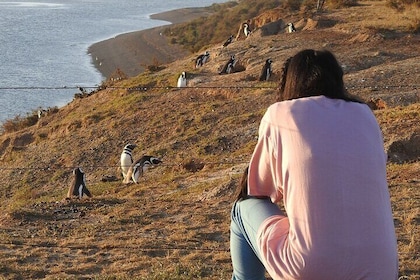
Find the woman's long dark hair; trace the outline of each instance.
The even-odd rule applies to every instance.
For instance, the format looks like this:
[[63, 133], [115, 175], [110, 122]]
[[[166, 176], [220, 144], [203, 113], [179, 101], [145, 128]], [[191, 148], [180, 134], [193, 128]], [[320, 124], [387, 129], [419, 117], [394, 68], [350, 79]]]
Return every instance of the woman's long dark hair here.
[[247, 181], [248, 173], [248, 167], [246, 167], [243, 173], [238, 185], [237, 186], [234, 196], [235, 201], [239, 201], [242, 200], [247, 199], [248, 195], [247, 190], [247, 185], [248, 179]]
[[322, 95], [334, 99], [339, 99], [363, 103], [362, 101], [348, 94], [344, 86], [343, 77], [343, 71], [335, 57], [331, 52], [326, 50], [318, 51], [310, 49], [306, 49], [299, 52], [285, 61], [282, 71], [282, 75], [280, 83], [278, 101], [281, 101], [313, 96], [318, 96]]

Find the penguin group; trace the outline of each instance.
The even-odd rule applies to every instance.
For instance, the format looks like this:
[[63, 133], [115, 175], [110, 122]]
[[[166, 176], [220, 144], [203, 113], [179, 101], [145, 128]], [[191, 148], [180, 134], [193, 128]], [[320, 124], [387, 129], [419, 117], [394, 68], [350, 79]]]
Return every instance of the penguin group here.
[[[155, 167], [161, 164], [162, 160], [158, 157], [151, 155], [144, 155], [134, 162], [133, 151], [137, 146], [137, 145], [128, 142], [124, 147], [120, 155], [120, 168], [123, 179], [122, 183], [127, 184], [131, 182], [138, 183], [140, 179], [149, 168]], [[86, 178], [85, 174], [79, 166], [73, 170], [73, 179], [67, 194], [67, 198], [76, 197], [80, 199], [84, 196], [91, 197], [93, 196], [86, 186]], [[259, 81], [269, 81], [273, 74], [272, 65], [273, 62], [271, 58], [267, 58], [263, 66], [259, 77]], [[237, 62], [235, 55], [231, 54], [228, 61], [223, 66], [219, 72], [219, 74], [229, 74], [235, 72], [235, 65]], [[205, 51], [204, 53], [199, 55], [195, 60], [195, 68], [201, 67], [210, 60], [210, 51]], [[187, 74], [184, 70], [178, 78], [177, 85], [178, 88], [185, 87], [187, 86]], [[250, 26], [247, 22], [243, 24], [243, 32], [247, 38], [251, 32]], [[234, 35], [230, 35], [221, 47], [226, 47], [232, 43], [234, 39]], [[293, 23], [287, 23], [287, 32], [291, 33], [297, 31]], [[39, 119], [43, 115], [45, 110], [39, 110], [38, 115]], [[85, 93], [85, 89], [80, 87], [79, 89], [81, 93]]]
[[132, 143], [125, 145], [121, 154], [120, 159], [121, 168], [123, 179], [123, 183], [127, 184], [131, 182], [137, 183], [139, 182], [139, 178], [143, 176], [144, 172], [148, 169], [156, 166], [163, 162], [158, 157], [146, 155], [144, 156], [134, 162], [132, 153], [133, 153], [134, 148], [138, 146]]
[[[238, 59], [234, 54], [230, 54], [228, 60], [222, 65], [220, 65], [218, 75], [229, 74], [242, 70], [242, 65], [238, 65]], [[273, 76], [272, 59], [268, 57], [264, 62], [260, 73], [258, 79], [260, 81], [269, 81]], [[236, 38], [237, 39], [242, 35], [243, 36], [244, 34], [247, 39], [253, 31], [251, 25], [252, 20], [247, 20], [240, 25]], [[204, 54], [200, 54], [195, 60], [195, 68], [198, 68], [204, 65], [209, 59], [210, 54], [207, 50]], [[187, 83], [185, 73], [186, 72], [182, 72], [178, 79], [177, 88], [184, 87], [188, 84]], [[233, 35], [229, 35], [229, 37], [221, 44], [221, 49], [225, 48], [234, 42], [235, 38]], [[289, 33], [297, 32], [296, 28], [292, 22], [286, 23], [286, 29], [283, 31]]]

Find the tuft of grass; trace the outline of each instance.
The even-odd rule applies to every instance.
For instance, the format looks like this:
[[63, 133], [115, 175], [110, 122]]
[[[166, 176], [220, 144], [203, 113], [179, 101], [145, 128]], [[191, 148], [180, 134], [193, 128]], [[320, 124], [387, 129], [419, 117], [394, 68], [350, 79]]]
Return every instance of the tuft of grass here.
[[16, 116], [12, 119], [7, 120], [3, 123], [2, 128], [2, 133], [9, 133], [21, 130], [27, 127], [28, 127], [32, 126], [36, 124], [38, 120], [38, 118], [36, 114], [29, 114], [25, 117], [23, 117], [19, 115]]
[[19, 210], [25, 206], [26, 205], [28, 205], [32, 198], [32, 193], [30, 185], [23, 185], [18, 188], [14, 193], [9, 202], [6, 209], [12, 213]]
[[[39, 120], [38, 115], [38, 109], [26, 114], [25, 118], [24, 116], [18, 115], [11, 119], [6, 120], [2, 125], [0, 129], [0, 134], [5, 134], [15, 132], [26, 128], [35, 125], [38, 121]], [[46, 110], [48, 115], [54, 114], [58, 111], [58, 107], [53, 107]]]
[[402, 12], [411, 8], [420, 8], [420, 2], [417, 0], [387, 0], [387, 5], [392, 8], [400, 12]]

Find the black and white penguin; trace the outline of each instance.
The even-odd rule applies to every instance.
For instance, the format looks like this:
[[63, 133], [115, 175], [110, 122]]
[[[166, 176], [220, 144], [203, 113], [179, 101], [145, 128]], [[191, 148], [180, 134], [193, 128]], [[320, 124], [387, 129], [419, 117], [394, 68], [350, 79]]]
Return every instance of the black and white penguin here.
[[248, 23], [244, 23], [243, 25], [243, 29], [245, 36], [246, 37], [247, 37], [251, 34], [251, 30], [249, 25]]
[[205, 51], [204, 56], [202, 60], [203, 61], [203, 65], [208, 62], [210, 58], [210, 54], [209, 51]]
[[231, 56], [228, 62], [224, 65], [222, 69], [219, 73], [220, 74], [229, 74], [233, 72], [234, 71], [234, 67], [236, 62], [236, 59], [234, 55], [231, 55]]
[[295, 27], [293, 23], [289, 23], [287, 24], [288, 28], [288, 33], [291, 33], [296, 32], [296, 31]]
[[43, 109], [39, 109], [37, 112], [38, 119], [40, 119], [42, 117], [47, 115], [48, 111], [49, 110]]
[[154, 156], [143, 156], [138, 160], [134, 163], [132, 165], [129, 169], [127, 176], [124, 182], [125, 183], [129, 183], [131, 178], [135, 184], [139, 182], [139, 178], [143, 176], [144, 172], [149, 168], [154, 167], [162, 163], [162, 160]]
[[187, 85], [186, 72], [182, 72], [178, 79], [177, 83], [177, 87], [179, 88], [188, 86]]
[[259, 78], [260, 81], [268, 81], [270, 77], [272, 74], [272, 69], [271, 64], [272, 66], [272, 61], [271, 59], [267, 59], [262, 69], [261, 74]]
[[197, 68], [202, 66], [208, 61], [210, 57], [210, 54], [207, 50], [205, 53], [198, 56], [195, 61], [195, 67]]
[[134, 162], [132, 154], [133, 150], [137, 147], [135, 144], [128, 143], [130, 144], [125, 145], [125, 146], [122, 153], [121, 152], [120, 161], [120, 165], [123, 178], [125, 180], [127, 176], [128, 171], [130, 167], [133, 163]]
[[89, 197], [93, 197], [92, 196], [89, 190], [87, 189], [85, 179], [85, 173], [78, 167], [73, 170], [73, 174], [74, 176], [72, 182], [70, 186], [67, 194], [67, 198], [72, 198], [70, 197], [76, 196], [80, 199], [85, 195]]
[[225, 47], [229, 45], [231, 43], [232, 43], [234, 36], [233, 35], [229, 35], [231, 36], [223, 43], [223, 47]]

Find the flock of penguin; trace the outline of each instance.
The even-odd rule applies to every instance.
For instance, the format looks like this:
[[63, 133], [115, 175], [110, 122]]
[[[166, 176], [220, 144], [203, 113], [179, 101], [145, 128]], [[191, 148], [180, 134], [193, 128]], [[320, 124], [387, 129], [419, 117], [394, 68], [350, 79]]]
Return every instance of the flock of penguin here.
[[[133, 158], [133, 150], [138, 146], [130, 143], [125, 145], [120, 157], [120, 166], [124, 184], [127, 184], [131, 182], [138, 183], [140, 178], [148, 168], [157, 166], [162, 163], [162, 160], [154, 156], [145, 155], [135, 161]], [[92, 197], [91, 193], [86, 186], [85, 174], [79, 166], [73, 170], [73, 179], [67, 194], [67, 198], [76, 197], [80, 199], [85, 195], [88, 197]], [[268, 81], [273, 73], [272, 68], [272, 59], [267, 58], [261, 72], [259, 79], [261, 81]], [[237, 61], [235, 55], [231, 55], [228, 61], [224, 65], [219, 72], [219, 74], [229, 74], [234, 72], [234, 68]], [[195, 58], [195, 68], [201, 67], [210, 60], [210, 53], [207, 51]], [[187, 87], [187, 81], [186, 72], [182, 72], [177, 81], [177, 87]], [[248, 37], [251, 33], [250, 25], [247, 22], [243, 24], [243, 30], [245, 37]], [[288, 23], [287, 28], [288, 33], [297, 32], [293, 24], [294, 23]], [[234, 36], [230, 35], [228, 39], [221, 46], [226, 47], [233, 42]], [[38, 114], [41, 117], [42, 112]]]
[[[121, 154], [120, 159], [120, 166], [124, 184], [128, 184], [132, 182], [137, 184], [144, 173], [148, 169], [156, 166], [162, 163], [161, 159], [155, 156], [145, 155], [135, 161], [133, 159], [133, 150], [138, 146], [130, 143], [125, 145]], [[88, 197], [92, 197], [91, 193], [88, 189], [86, 185], [86, 178], [85, 174], [79, 166], [73, 170], [73, 178], [67, 194], [67, 198], [70, 199], [73, 197], [76, 197], [80, 199], [85, 195]]]
[[[259, 77], [259, 81], [268, 81], [272, 75], [273, 71], [272, 70], [272, 60], [270, 58], [266, 59], [266, 60]], [[231, 55], [229, 59], [223, 66], [219, 72], [219, 74], [229, 74], [234, 72], [235, 66], [237, 62], [235, 55]], [[204, 54], [200, 54], [195, 60], [195, 68], [198, 68], [204, 65], [210, 58], [210, 54], [207, 50]], [[177, 88], [187, 87], [187, 76], [185, 71], [183, 71], [178, 78], [177, 83]], [[247, 37], [252, 33], [250, 26], [248, 22], [244, 22], [242, 27], [245, 37]], [[287, 23], [287, 32], [290, 33], [296, 32], [296, 29], [293, 23]], [[230, 35], [227, 40], [223, 43], [222, 48], [226, 47], [234, 41], [234, 36]]]

